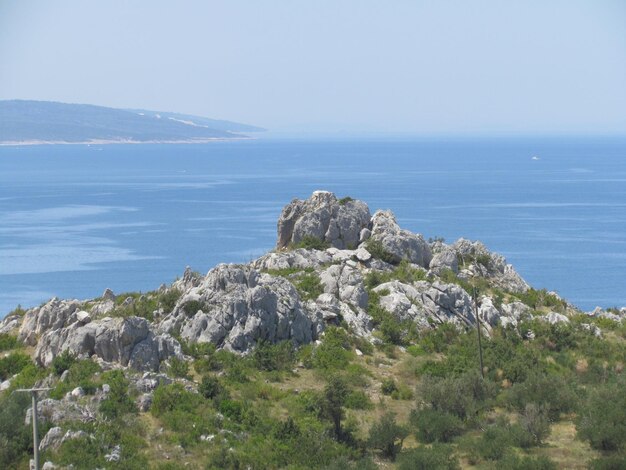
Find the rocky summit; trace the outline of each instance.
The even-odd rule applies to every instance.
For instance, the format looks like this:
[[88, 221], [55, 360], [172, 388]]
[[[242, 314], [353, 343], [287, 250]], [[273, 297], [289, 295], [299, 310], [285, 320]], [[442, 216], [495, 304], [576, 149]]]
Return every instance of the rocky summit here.
[[496, 324], [515, 324], [531, 311], [514, 296], [528, 291], [529, 286], [502, 256], [490, 252], [481, 242], [462, 239], [449, 245], [440, 240], [426, 241], [423, 236], [401, 228], [390, 210], [377, 210], [372, 217], [367, 203], [347, 197], [340, 199], [332, 192], [316, 191], [307, 200], [295, 199], [284, 207], [279, 217], [276, 249], [246, 265], [221, 264], [202, 276], [187, 269], [180, 279], [153, 292], [134, 297], [119, 298], [108, 288], [100, 298], [84, 301], [54, 299], [21, 315], [10, 315], [0, 323], [0, 333], [18, 329], [18, 340], [34, 348], [33, 359], [42, 366], [49, 366], [55, 357], [64, 351], [81, 358], [93, 357], [100, 361], [143, 371], [158, 371], [162, 363], [172, 357], [183, 358], [180, 340], [190, 343], [209, 343], [232, 352], [247, 354], [260, 342], [291, 341], [297, 346], [317, 340], [328, 325], [342, 325], [371, 342], [379, 341], [377, 328], [381, 320], [371, 313], [374, 303], [399, 322], [411, 322], [418, 329], [432, 329], [443, 323], [451, 323], [462, 329], [476, 324], [472, 286], [481, 287], [477, 310], [486, 334]]

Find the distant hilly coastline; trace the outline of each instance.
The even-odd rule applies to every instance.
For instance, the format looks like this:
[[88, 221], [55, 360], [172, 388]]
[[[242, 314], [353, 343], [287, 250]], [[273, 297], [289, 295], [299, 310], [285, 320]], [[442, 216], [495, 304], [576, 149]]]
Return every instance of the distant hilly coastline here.
[[74, 144], [141, 143], [203, 143], [221, 140], [250, 139], [249, 133], [261, 132], [265, 129], [251, 125], [184, 114], [136, 109], [120, 109], [84, 104], [72, 104], [44, 101], [16, 100], [0, 101], [0, 145]]

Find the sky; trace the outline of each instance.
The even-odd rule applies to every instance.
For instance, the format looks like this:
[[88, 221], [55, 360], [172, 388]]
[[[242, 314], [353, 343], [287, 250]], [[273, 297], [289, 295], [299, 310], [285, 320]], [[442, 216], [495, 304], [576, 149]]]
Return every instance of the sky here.
[[0, 99], [35, 99], [181, 112], [260, 125], [278, 133], [348, 133], [440, 135], [578, 134], [626, 134], [626, 0], [491, 0], [309, 0], [201, 0], [101, 0], [0, 0]]

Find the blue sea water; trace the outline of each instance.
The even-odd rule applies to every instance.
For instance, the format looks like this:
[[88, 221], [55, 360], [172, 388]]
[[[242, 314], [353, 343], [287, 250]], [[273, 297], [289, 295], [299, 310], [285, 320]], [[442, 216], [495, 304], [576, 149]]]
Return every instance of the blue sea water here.
[[219, 262], [246, 262], [273, 248], [276, 236], [276, 222], [282, 207], [295, 197], [305, 198], [319, 188], [365, 200], [372, 209], [393, 209], [401, 226], [429, 237], [444, 237], [448, 243], [460, 237], [483, 240], [490, 249], [502, 253], [533, 286], [555, 290], [584, 309], [626, 304], [626, 139], [520, 138], [469, 140], [339, 140], [317, 141], [260, 140], [191, 145], [75, 145], [0, 147], [0, 318], [18, 304], [30, 307], [51, 297], [88, 298], [100, 295], [107, 286], [115, 291], [152, 290], [182, 274], [186, 265], [204, 273]]

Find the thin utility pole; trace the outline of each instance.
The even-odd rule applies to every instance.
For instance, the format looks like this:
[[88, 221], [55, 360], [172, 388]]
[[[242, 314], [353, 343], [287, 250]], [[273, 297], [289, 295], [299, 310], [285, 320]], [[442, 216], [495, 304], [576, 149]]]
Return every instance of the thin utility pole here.
[[39, 470], [39, 455], [38, 422], [38, 417], [37, 406], [38, 392], [47, 391], [51, 390], [51, 388], [31, 388], [29, 389], [18, 389], [14, 391], [19, 392], [27, 392], [31, 393], [32, 401], [32, 408], [31, 412], [32, 416], [33, 434], [33, 441], [34, 463], [34, 470]]
[[477, 289], [474, 285], [473, 290], [473, 296], [474, 312], [476, 320], [478, 341], [479, 356], [480, 366], [480, 373], [482, 378], [484, 379], [484, 372], [483, 359], [481, 339], [481, 325], [478, 311], [477, 298]]

